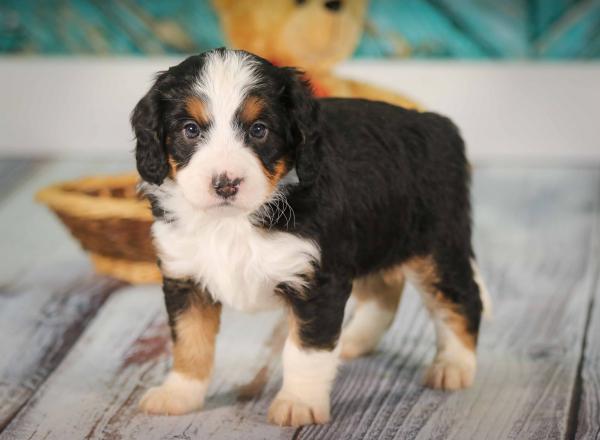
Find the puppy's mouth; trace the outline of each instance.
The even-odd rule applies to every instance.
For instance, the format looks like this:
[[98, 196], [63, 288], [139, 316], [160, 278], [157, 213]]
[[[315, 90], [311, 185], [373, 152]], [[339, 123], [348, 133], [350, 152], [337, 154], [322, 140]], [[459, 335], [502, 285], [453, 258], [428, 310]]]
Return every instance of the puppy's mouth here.
[[221, 208], [226, 207], [235, 207], [234, 202], [233, 200], [229, 201], [221, 201], [217, 203], [212, 204], [207, 207], [208, 210]]
[[234, 202], [236, 200], [223, 200], [209, 205], [204, 208], [204, 211], [214, 213], [218, 215], [234, 215], [245, 211], [244, 207], [240, 206]]

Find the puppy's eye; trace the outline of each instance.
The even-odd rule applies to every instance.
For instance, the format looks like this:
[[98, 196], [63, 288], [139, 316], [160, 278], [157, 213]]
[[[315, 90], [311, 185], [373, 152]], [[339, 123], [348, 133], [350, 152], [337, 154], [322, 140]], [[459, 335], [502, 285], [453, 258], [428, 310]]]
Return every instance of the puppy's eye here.
[[200, 133], [200, 127], [194, 122], [189, 122], [184, 125], [183, 131], [185, 136], [190, 139], [197, 138]]
[[256, 123], [253, 123], [249, 130], [249, 135], [254, 138], [257, 139], [264, 139], [268, 133], [268, 129], [264, 123], [258, 122], [254, 122]]

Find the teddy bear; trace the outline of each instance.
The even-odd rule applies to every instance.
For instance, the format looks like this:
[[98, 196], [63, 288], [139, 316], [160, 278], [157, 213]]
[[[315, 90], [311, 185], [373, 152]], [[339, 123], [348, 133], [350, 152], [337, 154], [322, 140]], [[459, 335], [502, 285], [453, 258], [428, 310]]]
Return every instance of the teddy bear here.
[[352, 55], [358, 43], [364, 27], [368, 0], [212, 0], [228, 44], [232, 47], [243, 49], [261, 56], [280, 66], [294, 66], [303, 70], [310, 81], [317, 96], [353, 97], [384, 101], [409, 108], [419, 108], [418, 104], [406, 97], [395, 92], [361, 82], [337, 76], [332, 70], [335, 65]]
[[[247, 50], [262, 56], [281, 66], [296, 66], [303, 70], [311, 81], [317, 96], [357, 97], [388, 102], [410, 108], [420, 108], [414, 102], [394, 92], [360, 82], [342, 78], [332, 72], [334, 66], [351, 55], [357, 46], [364, 25], [367, 0], [213, 0], [225, 34], [231, 46]], [[48, 204], [70, 228], [86, 250], [90, 252], [97, 272], [110, 275], [131, 283], [160, 282], [162, 276], [158, 269], [150, 235], [152, 220], [147, 201], [135, 198], [135, 188], [138, 178], [136, 174], [120, 176], [92, 178], [47, 188], [39, 192], [38, 199]], [[86, 218], [86, 210], [76, 209], [82, 204], [94, 206], [95, 218]], [[103, 199], [103, 210], [98, 211], [98, 197]], [[97, 222], [108, 222], [105, 228], [98, 229]], [[74, 205], [73, 196], [80, 200]], [[80, 194], [74, 196], [74, 188]]]

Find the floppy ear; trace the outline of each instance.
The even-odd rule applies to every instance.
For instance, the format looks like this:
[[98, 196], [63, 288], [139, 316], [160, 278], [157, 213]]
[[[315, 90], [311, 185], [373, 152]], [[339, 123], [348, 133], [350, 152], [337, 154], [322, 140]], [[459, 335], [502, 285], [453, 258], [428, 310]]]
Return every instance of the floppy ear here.
[[283, 67], [287, 80], [284, 92], [286, 103], [291, 119], [291, 132], [292, 142], [295, 147], [295, 157], [296, 171], [301, 185], [306, 186], [312, 184], [318, 175], [320, 162], [318, 158], [320, 135], [318, 128], [319, 105], [312, 93], [310, 83], [303, 78], [303, 73], [293, 68]]
[[131, 123], [137, 140], [135, 153], [136, 159], [137, 169], [142, 178], [149, 183], [160, 185], [168, 174], [169, 168], [166, 150], [164, 144], [164, 136], [161, 118], [161, 109], [159, 84], [164, 79], [165, 74], [159, 76], [155, 83], [149, 91], [138, 103], [134, 109], [131, 116]]

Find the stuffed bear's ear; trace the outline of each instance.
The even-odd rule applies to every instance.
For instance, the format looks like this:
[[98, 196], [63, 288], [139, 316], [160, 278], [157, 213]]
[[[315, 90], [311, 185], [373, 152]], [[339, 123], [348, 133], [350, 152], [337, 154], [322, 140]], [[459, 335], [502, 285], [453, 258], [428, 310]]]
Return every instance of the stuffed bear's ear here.
[[318, 123], [319, 113], [319, 105], [312, 93], [310, 83], [303, 78], [303, 73], [293, 68], [283, 67], [286, 77], [286, 85], [284, 91], [284, 97], [291, 119], [291, 141], [295, 147], [295, 155], [296, 171], [301, 185], [309, 185], [314, 182], [318, 174], [320, 162], [318, 156], [320, 136]]
[[163, 81], [166, 74], [161, 74], [147, 94], [138, 102], [131, 115], [131, 124], [137, 140], [135, 153], [136, 159], [137, 169], [142, 178], [149, 183], [160, 185], [168, 174], [169, 170], [168, 160], [166, 150], [164, 144], [164, 136], [162, 124], [161, 98], [159, 88], [159, 84]]

